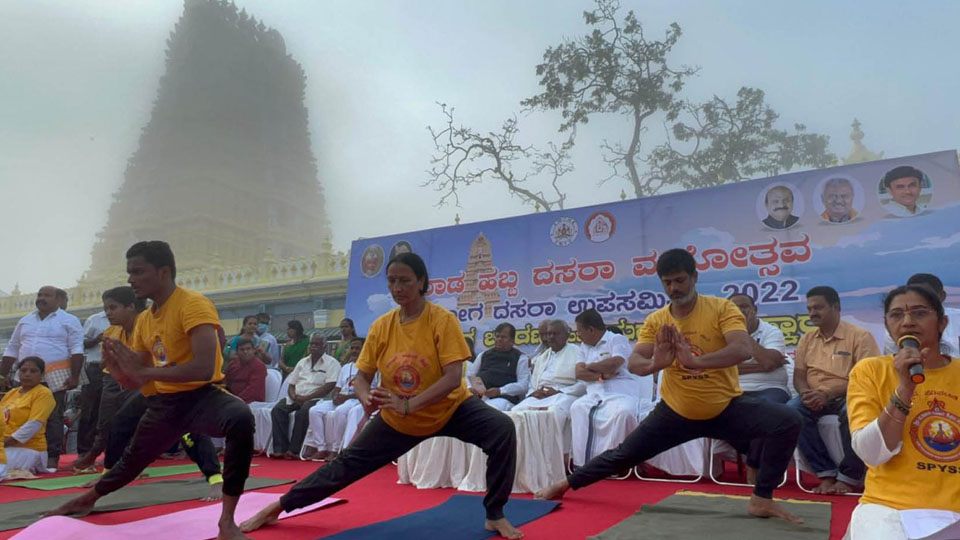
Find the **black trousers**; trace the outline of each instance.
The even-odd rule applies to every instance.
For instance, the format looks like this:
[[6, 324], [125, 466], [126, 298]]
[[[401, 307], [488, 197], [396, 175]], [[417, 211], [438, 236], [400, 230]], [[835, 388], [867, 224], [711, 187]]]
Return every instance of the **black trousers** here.
[[47, 420], [45, 436], [47, 444], [48, 461], [57, 461], [61, 455], [64, 443], [64, 414], [66, 407], [66, 390], [61, 390], [53, 393], [56, 405]]
[[[120, 459], [135, 433], [141, 418], [147, 410], [148, 404], [148, 399], [137, 391], [123, 391], [130, 394], [121, 407], [111, 415], [113, 419], [106, 443], [104, 463], [105, 468], [112, 469]], [[212, 476], [221, 473], [220, 465], [216, 450], [209, 436], [199, 434], [188, 433], [182, 436], [183, 445], [189, 458], [196, 463], [204, 477], [208, 479]]]
[[[310, 400], [301, 404], [297, 403], [289, 404], [282, 398], [271, 411], [272, 427], [272, 442], [274, 454], [285, 454], [288, 450], [296, 454], [300, 453], [309, 425], [309, 409], [319, 401], [319, 399]], [[289, 414], [294, 411], [294, 425], [292, 438], [289, 434]]]
[[101, 363], [85, 363], [84, 369], [90, 382], [81, 387], [79, 402], [80, 412], [77, 434], [77, 451], [80, 456], [86, 454], [93, 448], [95, 440], [98, 434], [99, 422], [99, 413], [104, 381], [104, 375], [101, 368]]
[[781, 480], [790, 460], [801, 429], [801, 419], [798, 413], [789, 407], [748, 396], [738, 396], [718, 416], [707, 420], [692, 420], [679, 415], [661, 400], [656, 407], [620, 445], [595, 457], [568, 477], [569, 484], [576, 490], [650, 459], [660, 453], [690, 440], [703, 437], [727, 440], [745, 440], [762, 439], [762, 449], [754, 494], [764, 498], [771, 498], [774, 490]]
[[[192, 433], [226, 438], [223, 494], [230, 496], [240, 496], [249, 471], [253, 449], [254, 419], [246, 403], [215, 385], [208, 385], [194, 390], [168, 394], [157, 394], [146, 398], [147, 406], [135, 429], [132, 439], [119, 460], [100, 480], [93, 489], [101, 496], [117, 490], [136, 478], [149, 464], [186, 433]], [[121, 422], [117, 418], [113, 424], [116, 429]]]
[[503, 517], [503, 509], [512, 490], [516, 467], [516, 433], [514, 424], [507, 415], [485, 404], [477, 397], [471, 397], [458, 407], [448, 422], [437, 433], [427, 436], [412, 436], [398, 432], [377, 416], [370, 419], [351, 445], [344, 449], [334, 461], [322, 467], [292, 487], [280, 500], [283, 509], [288, 512], [324, 499], [403, 455], [419, 443], [433, 436], [448, 436], [479, 446], [487, 456], [487, 468], [486, 473], [487, 493], [483, 500], [487, 519], [495, 520]]
[[[140, 395], [136, 390], [124, 390], [117, 381], [108, 373], [104, 373], [102, 377], [102, 389], [100, 399], [96, 434], [88, 451], [91, 455], [96, 456], [105, 451], [114, 420], [123, 405], [131, 398]], [[136, 418], [128, 436], [112, 462], [113, 464], [118, 460], [123, 449], [134, 431], [141, 412]]]
[[[760, 458], [764, 444], [762, 439], [756, 439], [751, 441], [728, 441], [738, 452], [747, 456], [746, 462], [748, 466], [755, 469], [759, 468]], [[779, 388], [769, 388], [764, 390], [752, 391], [744, 391], [743, 395], [760, 399], [779, 404], [785, 404], [790, 400], [790, 395], [785, 391]]]

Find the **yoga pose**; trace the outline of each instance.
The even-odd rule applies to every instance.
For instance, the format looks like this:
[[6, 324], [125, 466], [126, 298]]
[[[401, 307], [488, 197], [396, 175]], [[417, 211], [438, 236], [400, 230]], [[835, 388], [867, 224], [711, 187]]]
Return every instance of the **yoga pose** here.
[[694, 258], [685, 249], [671, 249], [662, 254], [657, 263], [657, 273], [671, 303], [647, 317], [629, 360], [629, 371], [644, 376], [663, 370], [661, 389], [662, 399], [654, 409], [620, 445], [597, 456], [563, 480], [537, 493], [539, 499], [558, 499], [570, 488], [579, 489], [643, 462], [667, 450], [690, 440], [703, 437], [727, 440], [762, 440], [759, 468], [753, 494], [748, 505], [748, 513], [760, 517], [777, 517], [800, 524], [802, 520], [788, 512], [772, 499], [773, 491], [782, 478], [794, 450], [801, 425], [800, 414], [786, 406], [741, 395], [736, 366], [751, 357], [752, 347], [743, 316], [732, 302], [716, 297], [699, 295], [696, 290], [698, 275]]
[[[470, 395], [463, 379], [463, 362], [471, 357], [458, 322], [450, 311], [424, 299], [429, 280], [422, 258], [412, 253], [401, 253], [388, 263], [386, 274], [392, 297], [399, 306], [374, 322], [358, 359], [354, 388], [358, 398], [367, 412], [380, 411], [379, 415], [372, 417], [358, 436], [337, 458], [292, 487], [278, 502], [269, 505], [240, 526], [246, 532], [276, 522], [280, 513], [304, 507], [324, 499], [396, 459], [424, 440], [434, 436], [449, 436], [478, 446], [488, 455], [486, 478], [488, 490], [483, 502], [486, 510], [486, 528], [508, 538], [521, 538], [523, 534], [506, 520], [502, 511], [512, 489], [516, 465], [516, 432], [512, 421], [504, 414]], [[371, 384], [379, 370], [382, 384], [371, 391]]]
[[132, 440], [118, 463], [101, 478], [93, 488], [52, 511], [47, 515], [84, 515], [90, 512], [98, 499], [128, 484], [164, 451], [188, 432], [226, 438], [222, 512], [219, 522], [219, 540], [246, 539], [235, 522], [234, 513], [248, 475], [253, 448], [254, 419], [248, 405], [216, 384], [223, 378], [222, 367], [223, 360], [217, 333], [220, 324], [217, 312], [211, 301], [198, 293], [177, 287], [174, 257], [169, 245], [160, 240], [136, 243], [126, 252], [128, 280], [137, 295], [153, 300], [153, 306], [138, 318], [131, 348], [114, 339], [103, 340], [103, 360], [122, 386], [137, 388], [152, 382], [157, 393], [146, 398], [148, 408], [140, 420]]

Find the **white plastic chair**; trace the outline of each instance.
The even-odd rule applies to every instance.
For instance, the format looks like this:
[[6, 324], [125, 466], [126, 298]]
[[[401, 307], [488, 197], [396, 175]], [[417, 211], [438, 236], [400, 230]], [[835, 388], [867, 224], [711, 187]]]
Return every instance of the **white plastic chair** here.
[[[725, 441], [716, 439], [709, 439], [709, 452], [708, 456], [709, 462], [709, 477], [716, 484], [721, 485], [747, 487], [752, 487], [752, 485], [745, 482], [729, 482], [720, 480], [715, 472], [715, 467], [718, 462], [729, 461], [736, 461], [739, 457], [736, 450], [730, 444]], [[788, 475], [785, 469], [782, 481], [777, 487], [782, 487], [787, 481]]]

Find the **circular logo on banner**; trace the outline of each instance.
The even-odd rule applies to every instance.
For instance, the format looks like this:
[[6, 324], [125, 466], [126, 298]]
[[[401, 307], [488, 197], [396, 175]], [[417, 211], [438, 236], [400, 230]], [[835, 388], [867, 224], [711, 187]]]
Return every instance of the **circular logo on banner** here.
[[616, 222], [612, 214], [606, 211], [598, 211], [590, 216], [585, 223], [585, 232], [589, 240], [596, 243], [605, 242], [613, 236], [616, 226]]
[[553, 243], [560, 247], [567, 246], [575, 240], [579, 232], [579, 227], [576, 221], [569, 217], [561, 217], [554, 222], [550, 229], [550, 237]]
[[932, 408], [921, 412], [915, 417], [910, 426], [910, 434], [912, 442], [918, 451], [933, 460], [943, 462], [955, 461], [960, 453], [960, 419], [944, 409], [945, 403], [934, 398], [929, 404]]

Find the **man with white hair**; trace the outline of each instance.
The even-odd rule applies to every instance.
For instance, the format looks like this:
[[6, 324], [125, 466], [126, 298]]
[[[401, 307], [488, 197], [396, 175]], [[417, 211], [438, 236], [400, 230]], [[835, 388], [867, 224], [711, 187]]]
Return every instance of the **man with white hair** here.
[[530, 386], [526, 398], [511, 409], [513, 412], [535, 409], [544, 409], [555, 413], [559, 430], [563, 429], [570, 414], [570, 409], [575, 400], [586, 392], [586, 384], [576, 379], [576, 365], [579, 361], [580, 353], [577, 346], [568, 343], [570, 329], [564, 321], [560, 320], [547, 321], [546, 331], [540, 336], [547, 349], [534, 359], [534, 368]]

